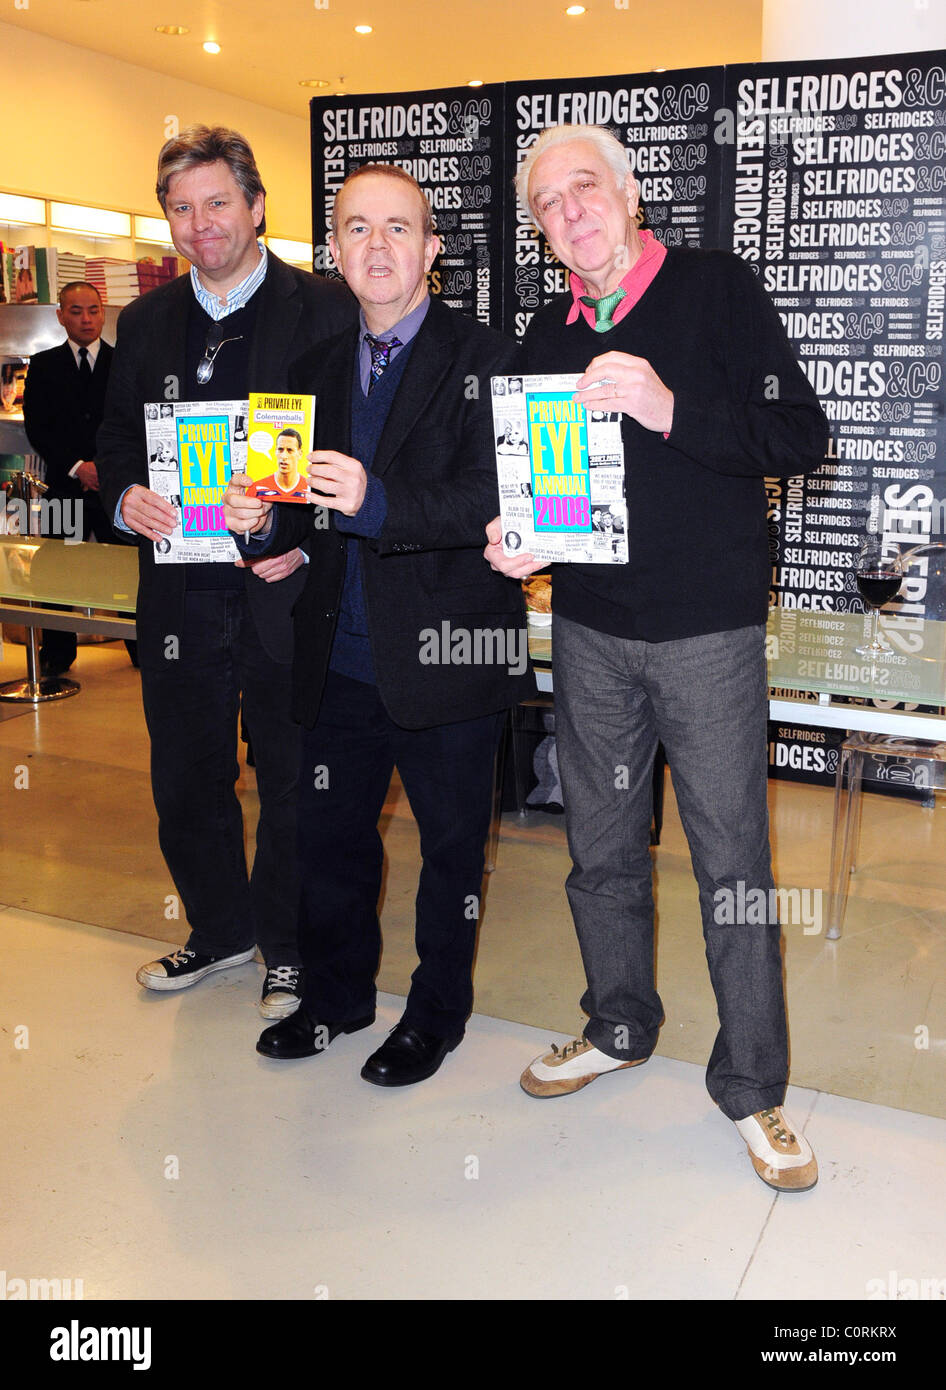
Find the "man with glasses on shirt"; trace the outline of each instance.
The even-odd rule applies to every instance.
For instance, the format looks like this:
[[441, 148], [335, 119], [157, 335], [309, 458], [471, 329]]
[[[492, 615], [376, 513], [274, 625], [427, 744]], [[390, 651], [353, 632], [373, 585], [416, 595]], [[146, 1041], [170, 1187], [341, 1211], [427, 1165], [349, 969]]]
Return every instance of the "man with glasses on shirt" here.
[[[249, 144], [236, 131], [195, 125], [164, 145], [158, 159], [157, 194], [177, 251], [191, 262], [191, 272], [129, 304], [121, 314], [98, 456], [101, 495], [117, 531], [138, 537], [140, 568], [137, 619], [144, 708], [152, 747], [152, 783], [161, 847], [191, 927], [186, 947], [141, 967], [137, 980], [149, 990], [173, 991], [189, 987], [213, 972], [248, 962], [259, 944], [267, 969], [260, 1012], [267, 1018], [283, 1018], [298, 1006], [301, 987], [296, 939], [297, 885], [285, 847], [294, 844], [299, 734], [289, 715], [292, 640], [290, 611], [304, 584], [301, 551], [255, 563], [154, 564], [154, 547], [174, 529], [177, 511], [148, 486], [144, 404], [157, 401], [245, 399], [251, 389], [274, 394], [286, 390], [289, 365], [299, 355], [355, 320], [357, 309], [345, 288], [284, 264], [258, 240], [265, 227], [265, 191]], [[261, 813], [252, 873], [246, 871], [241, 807], [235, 792], [240, 711], [254, 754]]]

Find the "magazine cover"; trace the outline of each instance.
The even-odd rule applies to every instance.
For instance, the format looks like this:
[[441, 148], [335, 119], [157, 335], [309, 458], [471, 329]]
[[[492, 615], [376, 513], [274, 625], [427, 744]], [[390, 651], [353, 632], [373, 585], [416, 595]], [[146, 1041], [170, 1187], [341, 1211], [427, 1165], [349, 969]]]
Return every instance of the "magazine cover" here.
[[14, 248], [12, 263], [12, 288], [11, 303], [38, 303], [35, 250], [31, 245]]
[[247, 495], [270, 501], [307, 502], [307, 455], [313, 448], [315, 397], [311, 395], [249, 393], [249, 434], [246, 471], [254, 481], [247, 487]]
[[149, 486], [178, 510], [180, 521], [172, 535], [154, 543], [155, 563], [233, 563], [240, 555], [224, 523], [222, 499], [232, 471], [245, 471], [247, 401], [232, 401], [165, 402], [147, 403], [144, 408], [149, 466]]
[[577, 373], [491, 378], [495, 446], [505, 555], [528, 552], [545, 563], [628, 563], [623, 447], [619, 412], [588, 410], [573, 398]]

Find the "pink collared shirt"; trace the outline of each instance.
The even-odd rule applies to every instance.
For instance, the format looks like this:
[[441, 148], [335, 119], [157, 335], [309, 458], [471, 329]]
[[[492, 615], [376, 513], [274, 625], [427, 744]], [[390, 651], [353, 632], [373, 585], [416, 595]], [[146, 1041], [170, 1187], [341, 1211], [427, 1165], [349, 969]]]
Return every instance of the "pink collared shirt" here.
[[[617, 324], [635, 306], [656, 276], [666, 256], [666, 249], [649, 230], [639, 230], [638, 235], [642, 244], [641, 254], [620, 282], [620, 287], [627, 292], [612, 314], [612, 323]], [[594, 307], [581, 303], [580, 296], [589, 294], [587, 288], [579, 275], [573, 270], [570, 274], [570, 287], [573, 298], [573, 303], [566, 319], [566, 324], [573, 324], [581, 313], [590, 327], [594, 328], [595, 322]]]

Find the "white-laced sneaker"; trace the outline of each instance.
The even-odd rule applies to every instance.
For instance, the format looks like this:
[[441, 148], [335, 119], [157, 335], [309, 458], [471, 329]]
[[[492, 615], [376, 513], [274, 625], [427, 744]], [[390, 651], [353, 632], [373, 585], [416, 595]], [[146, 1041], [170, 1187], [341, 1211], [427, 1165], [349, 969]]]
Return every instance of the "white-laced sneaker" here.
[[179, 990], [192, 986], [211, 973], [243, 964], [251, 960], [255, 954], [255, 946], [245, 951], [226, 957], [215, 957], [182, 948], [161, 959], [150, 962], [139, 969], [136, 976], [138, 983], [149, 989], [161, 991]]
[[795, 1133], [780, 1109], [776, 1107], [755, 1114], [735, 1122], [735, 1126], [747, 1145], [749, 1155], [756, 1172], [767, 1185], [779, 1191], [805, 1191], [814, 1187], [818, 1179], [817, 1163], [810, 1146], [802, 1133]]
[[647, 1058], [623, 1061], [607, 1056], [584, 1038], [575, 1038], [562, 1049], [552, 1043], [551, 1051], [538, 1057], [526, 1068], [520, 1079], [521, 1086], [532, 1097], [543, 1098], [572, 1093], [580, 1089], [607, 1072], [639, 1065]]
[[263, 985], [259, 1010], [262, 1017], [270, 1019], [282, 1019], [288, 1017], [298, 1009], [301, 1002], [302, 986], [302, 968], [289, 965], [267, 968]]

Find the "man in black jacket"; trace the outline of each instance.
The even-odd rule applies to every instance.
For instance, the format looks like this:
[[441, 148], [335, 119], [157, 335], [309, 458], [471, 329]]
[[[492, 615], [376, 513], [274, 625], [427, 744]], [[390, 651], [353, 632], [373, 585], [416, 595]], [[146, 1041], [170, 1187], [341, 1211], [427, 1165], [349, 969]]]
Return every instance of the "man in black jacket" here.
[[[77, 539], [107, 542], [115, 539], [99, 498], [99, 483], [96, 465], [96, 431], [101, 422], [113, 348], [100, 337], [104, 322], [103, 304], [96, 286], [76, 280], [60, 290], [57, 317], [68, 335], [64, 344], [31, 356], [24, 392], [24, 423], [31, 446], [45, 461], [46, 500], [74, 510], [81, 519], [80, 525], [67, 526], [65, 517], [46, 533], [52, 535], [75, 534]], [[42, 675], [57, 676], [69, 669], [77, 655], [76, 633], [44, 628], [40, 653]], [[127, 644], [134, 660], [133, 644]]]
[[[654, 982], [654, 910], [649, 840], [652, 765], [658, 739], [665, 748], [698, 882], [706, 952], [721, 1024], [706, 1074], [709, 1093], [738, 1130], [758, 1175], [777, 1190], [804, 1191], [817, 1181], [817, 1163], [802, 1133], [795, 1134], [780, 1111], [789, 1072], [779, 924], [768, 841], [765, 634], [769, 569], [763, 477], [800, 475], [819, 466], [827, 444], [827, 423], [771, 306], [748, 265], [729, 254], [665, 248], [637, 225], [639, 191], [620, 141], [600, 127], [562, 126], [545, 130], [519, 167], [519, 198], [571, 274], [571, 289], [533, 317], [524, 342], [524, 371], [579, 373], [576, 398], [590, 408], [620, 411], [625, 460], [629, 563], [625, 566], [558, 565], [553, 570], [553, 656], [559, 762], [573, 867], [566, 884], [588, 981], [582, 1005], [590, 1017], [582, 1038], [535, 1059], [520, 1080], [529, 1095], [545, 1098], [574, 1093], [603, 1074], [647, 1061], [664, 1015]], [[537, 568], [530, 554], [503, 555], [498, 518], [489, 526], [486, 556], [497, 570], [520, 578]]]
[[[513, 370], [517, 355], [511, 342], [429, 298], [425, 277], [439, 248], [426, 198], [413, 179], [396, 167], [367, 165], [349, 177], [335, 200], [331, 253], [361, 305], [361, 324], [295, 365], [292, 388], [316, 394], [316, 444], [307, 476], [326, 528], [315, 530], [306, 587], [295, 611], [294, 711], [304, 725], [298, 844], [304, 877], [299, 943], [307, 974], [303, 1010], [262, 1033], [257, 1050], [276, 1059], [316, 1055], [338, 1034], [367, 1027], [374, 1021], [382, 856], [377, 824], [395, 764], [419, 826], [423, 859], [416, 904], [417, 967], [401, 1021], [361, 1070], [364, 1079], [382, 1086], [408, 1085], [431, 1075], [460, 1040], [472, 1003], [472, 967], [495, 751], [504, 710], [532, 693], [521, 588], [492, 573], [481, 559], [482, 526], [498, 505], [489, 402], [489, 376]], [[232, 480], [224, 503], [228, 523], [245, 550], [281, 550], [313, 530], [312, 509], [246, 497], [246, 478]]]
[[[177, 991], [219, 970], [249, 961], [259, 943], [267, 967], [261, 1010], [266, 1017], [283, 1017], [298, 1005], [300, 986], [296, 931], [297, 885], [287, 845], [294, 844], [299, 730], [290, 718], [291, 609], [305, 582], [299, 548], [249, 568], [226, 564], [155, 564], [155, 546], [174, 529], [176, 510], [148, 486], [144, 404], [164, 401], [245, 399], [250, 389], [274, 394], [287, 389], [289, 362], [351, 321], [357, 309], [344, 288], [284, 264], [257, 240], [264, 227], [265, 192], [249, 145], [234, 131], [198, 126], [166, 144], [159, 155], [157, 192], [177, 249], [193, 263], [191, 272], [131, 303], [122, 313], [99, 445], [101, 489], [107, 511], [120, 533], [137, 533], [140, 561], [137, 617], [144, 706], [152, 745], [152, 783], [163, 851], [192, 928], [186, 947], [140, 968], [137, 980], [148, 989]], [[248, 879], [244, 855], [242, 813], [233, 787], [239, 774], [236, 750], [240, 709], [254, 751], [260, 811], [255, 860]]]

